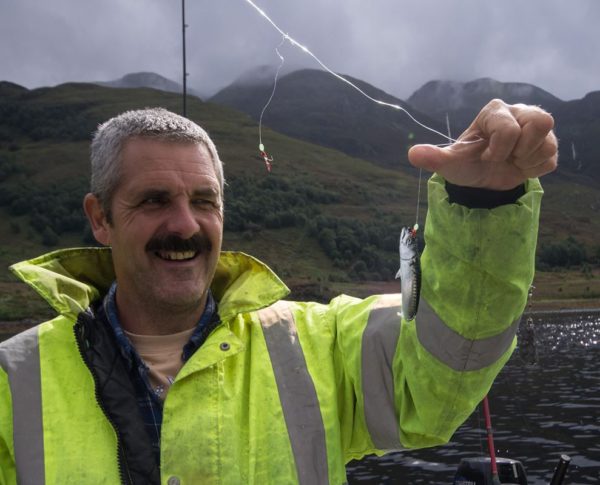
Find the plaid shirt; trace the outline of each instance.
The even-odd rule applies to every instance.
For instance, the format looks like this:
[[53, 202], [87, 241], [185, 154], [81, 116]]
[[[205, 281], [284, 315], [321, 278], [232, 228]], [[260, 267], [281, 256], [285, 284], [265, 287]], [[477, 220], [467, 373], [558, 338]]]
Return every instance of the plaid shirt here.
[[[148, 368], [137, 352], [124, 332], [119, 320], [116, 303], [116, 291], [117, 285], [116, 280], [111, 286], [103, 301], [100, 310], [100, 319], [107, 322], [113, 330], [122, 355], [127, 363], [130, 371], [137, 396], [137, 403], [151, 441], [157, 463], [160, 464], [160, 439], [163, 411], [163, 402], [151, 386], [148, 374]], [[202, 344], [208, 335], [216, 326], [219, 322], [217, 305], [209, 289], [205, 309], [197, 325], [188, 342], [183, 348], [181, 359], [186, 362]]]

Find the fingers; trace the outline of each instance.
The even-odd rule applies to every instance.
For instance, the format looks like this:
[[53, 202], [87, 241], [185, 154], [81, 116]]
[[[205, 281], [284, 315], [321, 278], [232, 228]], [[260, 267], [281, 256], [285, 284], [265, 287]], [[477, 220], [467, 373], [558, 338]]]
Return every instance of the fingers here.
[[509, 161], [526, 173], [537, 172], [535, 168], [544, 165], [543, 170], [552, 171], [551, 167], [556, 167], [558, 146], [557, 140], [552, 130], [554, 126], [554, 120], [550, 114], [536, 106], [529, 106], [521, 104], [513, 105], [508, 105], [499, 100], [493, 100], [482, 110], [475, 122], [484, 135], [489, 141], [488, 147], [482, 154], [482, 160], [494, 163]]
[[550, 140], [547, 138], [554, 126], [554, 120], [550, 114], [535, 106], [516, 105], [511, 107], [511, 111], [521, 128], [521, 134], [513, 152], [514, 158], [525, 158], [531, 156], [543, 146], [549, 142], [547, 158], [553, 155], [551, 148], [552, 141], [556, 141], [556, 139]]
[[513, 113], [521, 126], [521, 135], [512, 155], [512, 163], [520, 169], [527, 178], [539, 177], [551, 172], [556, 169], [558, 157], [558, 143], [556, 137], [552, 131], [554, 121], [551, 115], [539, 108], [531, 106], [515, 105]]
[[538, 137], [536, 146], [534, 141], [529, 149], [520, 153], [515, 150], [512, 160], [512, 163], [519, 168], [523, 170], [535, 167], [547, 162], [552, 162], [556, 165], [558, 154], [558, 143], [555, 134], [551, 132], [542, 137]]
[[540, 177], [549, 173], [555, 170], [557, 166], [557, 158], [556, 154], [553, 158], [547, 159], [543, 162], [538, 165], [531, 167], [521, 169], [521, 171], [525, 177], [530, 178], [535, 178]]
[[521, 135], [521, 127], [513, 114], [505, 103], [500, 100], [493, 100], [484, 107], [475, 121], [480, 128], [484, 135], [489, 141], [488, 146], [481, 156], [482, 160], [495, 163], [506, 161], [514, 150], [518, 142]]

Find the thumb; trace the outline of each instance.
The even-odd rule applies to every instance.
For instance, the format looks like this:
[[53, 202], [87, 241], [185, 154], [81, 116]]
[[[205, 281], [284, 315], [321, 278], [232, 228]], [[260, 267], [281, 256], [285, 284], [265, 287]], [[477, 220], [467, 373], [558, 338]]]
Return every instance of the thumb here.
[[420, 144], [422, 145], [416, 145], [410, 148], [408, 155], [409, 162], [415, 167], [424, 169], [431, 172], [436, 172], [445, 165], [450, 155], [446, 149], [432, 145]]

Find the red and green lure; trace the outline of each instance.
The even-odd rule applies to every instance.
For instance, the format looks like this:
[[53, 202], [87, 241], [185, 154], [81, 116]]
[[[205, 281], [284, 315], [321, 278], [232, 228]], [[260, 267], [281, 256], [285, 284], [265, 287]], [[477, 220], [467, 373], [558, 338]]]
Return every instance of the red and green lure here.
[[264, 145], [260, 142], [259, 147], [260, 155], [264, 161], [267, 170], [270, 174], [272, 167], [273, 157], [268, 155], [265, 150]]

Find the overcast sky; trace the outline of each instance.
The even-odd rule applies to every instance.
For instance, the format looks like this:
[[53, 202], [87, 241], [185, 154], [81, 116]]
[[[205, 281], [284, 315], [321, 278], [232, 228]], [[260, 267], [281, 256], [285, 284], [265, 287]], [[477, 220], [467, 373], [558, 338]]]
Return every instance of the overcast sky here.
[[[365, 80], [404, 99], [428, 80], [437, 79], [468, 81], [481, 77], [532, 83], [563, 99], [580, 98], [588, 92], [600, 89], [600, 0], [253, 0], [288, 34], [310, 49], [333, 70]], [[0, 0], [0, 80], [8, 80], [30, 88], [55, 85], [67, 81], [113, 80], [131, 72], [152, 71], [181, 82], [181, 0]], [[189, 86], [205, 93], [213, 93], [253, 67], [278, 62], [274, 49], [281, 41], [281, 35], [244, 0], [186, 0]], [[289, 66], [319, 67], [305, 54], [287, 42], [281, 49]]]

